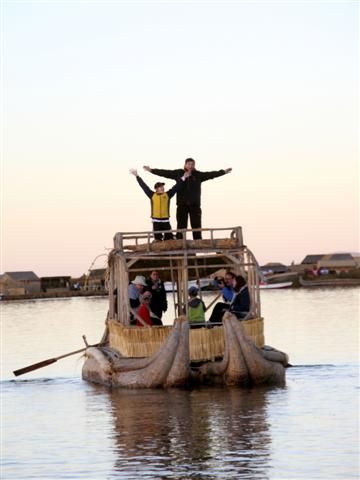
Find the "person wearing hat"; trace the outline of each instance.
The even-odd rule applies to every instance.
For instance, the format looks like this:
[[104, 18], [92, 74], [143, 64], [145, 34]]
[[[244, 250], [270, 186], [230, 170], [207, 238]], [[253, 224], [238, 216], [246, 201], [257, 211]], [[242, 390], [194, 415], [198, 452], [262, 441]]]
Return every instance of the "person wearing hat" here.
[[[191, 158], [186, 158], [183, 169], [167, 170], [163, 169], [151, 168], [148, 166], [143, 166], [144, 170], [159, 176], [172, 179], [177, 179], [186, 172], [189, 174], [186, 179], [184, 188], [177, 191], [177, 229], [187, 229], [188, 217], [190, 217], [191, 229], [201, 229], [201, 183], [208, 180], [224, 175], [231, 172], [232, 168], [223, 169], [218, 171], [202, 172], [195, 169], [195, 160]], [[193, 231], [193, 239], [202, 239], [201, 231]], [[181, 232], [177, 232], [177, 238], [182, 238]]]
[[[169, 221], [170, 215], [170, 199], [180, 190], [183, 185], [183, 183], [190, 174], [186, 172], [180, 172], [183, 174], [175, 178], [178, 182], [170, 189], [166, 193], [164, 187], [166, 183], [160, 182], [156, 182], [154, 186], [155, 191], [151, 190], [138, 174], [136, 169], [131, 169], [129, 172], [135, 176], [140, 186], [148, 197], [150, 198], [151, 204], [151, 217], [153, 225], [154, 237], [156, 241], [167, 240], [173, 239], [172, 229]], [[159, 233], [164, 230], [166, 234]]]
[[198, 296], [198, 288], [194, 286], [191, 286], [188, 291], [189, 296], [188, 309], [188, 318], [190, 325], [195, 324], [201, 322], [205, 322], [205, 315], [206, 307], [204, 303]]
[[[131, 308], [136, 311], [140, 308], [140, 295], [143, 293], [147, 286], [146, 280], [144, 276], [138, 275], [131, 281], [128, 287], [128, 294]], [[131, 323], [133, 323], [134, 319], [133, 315], [130, 315]]]

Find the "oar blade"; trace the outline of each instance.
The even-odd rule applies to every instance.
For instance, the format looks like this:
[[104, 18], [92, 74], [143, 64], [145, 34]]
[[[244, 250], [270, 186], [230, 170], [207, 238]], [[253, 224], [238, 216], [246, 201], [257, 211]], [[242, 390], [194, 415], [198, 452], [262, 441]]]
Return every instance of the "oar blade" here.
[[53, 358], [46, 360], [17, 370], [13, 371], [14, 375], [17, 376], [22, 375], [31, 371], [44, 367], [56, 362], [57, 360], [56, 358]]

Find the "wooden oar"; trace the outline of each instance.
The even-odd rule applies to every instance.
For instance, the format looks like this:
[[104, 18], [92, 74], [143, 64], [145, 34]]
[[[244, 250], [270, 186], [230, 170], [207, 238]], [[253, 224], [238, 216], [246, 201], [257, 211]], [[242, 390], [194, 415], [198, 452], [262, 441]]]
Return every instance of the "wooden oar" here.
[[206, 305], [206, 310], [207, 312], [209, 308], [221, 297], [222, 293], [221, 291], [210, 303], [207, 307]]
[[[87, 347], [80, 349], [63, 355], [45, 360], [31, 365], [14, 371], [13, 372], [15, 376], [18, 376], [29, 372], [49, 365], [54, 363], [63, 358], [80, 353], [85, 351], [88, 347]], [[101, 344], [98, 344], [94, 345], [90, 345], [89, 347], [95, 347], [100, 345]]]

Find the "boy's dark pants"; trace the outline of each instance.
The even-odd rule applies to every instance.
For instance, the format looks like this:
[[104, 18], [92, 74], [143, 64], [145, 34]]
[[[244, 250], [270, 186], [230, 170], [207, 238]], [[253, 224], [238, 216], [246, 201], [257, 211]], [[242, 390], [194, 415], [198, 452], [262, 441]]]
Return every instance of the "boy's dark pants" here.
[[[171, 227], [170, 222], [153, 222], [153, 226], [154, 236], [155, 240], [161, 241], [162, 240], [170, 240], [174, 238], [173, 235], [171, 231]], [[162, 231], [166, 231], [168, 230], [171, 232], [166, 232], [165, 234], [161, 233], [157, 233], [157, 232]]]

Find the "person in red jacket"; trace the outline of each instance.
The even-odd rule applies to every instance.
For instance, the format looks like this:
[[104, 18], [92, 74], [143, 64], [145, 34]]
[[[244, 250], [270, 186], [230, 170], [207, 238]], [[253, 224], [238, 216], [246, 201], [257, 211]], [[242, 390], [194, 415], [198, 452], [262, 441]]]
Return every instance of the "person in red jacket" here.
[[[140, 297], [141, 304], [138, 310], [137, 309], [137, 314], [144, 322], [150, 326], [157, 325], [162, 325], [161, 320], [152, 312], [150, 308], [150, 304], [152, 297], [151, 292], [145, 291]], [[142, 327], [144, 326], [137, 318], [136, 322], [136, 326]]]
[[[177, 191], [177, 229], [187, 229], [188, 217], [190, 217], [191, 229], [197, 229], [201, 228], [201, 183], [208, 180], [224, 175], [231, 172], [231, 168], [224, 169], [216, 171], [204, 172], [196, 170], [195, 165], [195, 160], [191, 158], [187, 158], [183, 169], [168, 170], [152, 168], [148, 166], [143, 166], [144, 170], [166, 178], [177, 179], [184, 175], [184, 172], [188, 172], [189, 176], [185, 181], [185, 187]], [[193, 231], [193, 239], [201, 239], [201, 231]], [[182, 238], [181, 232], [177, 232], [177, 238]]]

